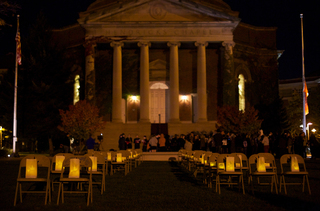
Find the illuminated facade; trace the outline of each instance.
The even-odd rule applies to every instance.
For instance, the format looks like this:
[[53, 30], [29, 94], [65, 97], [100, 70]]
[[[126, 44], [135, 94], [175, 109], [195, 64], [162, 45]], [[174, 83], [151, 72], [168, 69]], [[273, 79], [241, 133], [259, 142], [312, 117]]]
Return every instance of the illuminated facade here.
[[[160, 123], [166, 125], [168, 134], [188, 133], [192, 131], [214, 131], [217, 119], [217, 107], [225, 105], [239, 105], [239, 109], [244, 110], [247, 102], [254, 105], [264, 98], [260, 91], [273, 96], [277, 95], [277, 65], [276, 28], [256, 27], [242, 23], [238, 17], [238, 12], [234, 12], [226, 3], [221, 0], [206, 1], [164, 0], [145, 0], [107, 1], [97, 0], [88, 7], [87, 11], [80, 13], [79, 24], [60, 31], [61, 34], [66, 32], [75, 33], [79, 42], [83, 40], [83, 64], [85, 89], [81, 88], [85, 93], [85, 98], [98, 106], [104, 118], [108, 123], [105, 131], [99, 131], [110, 139], [106, 144], [106, 148], [117, 148], [117, 141], [119, 134], [123, 133], [142, 136], [151, 134], [151, 126]], [[271, 87], [276, 87], [271, 94], [264, 88], [267, 84]]]

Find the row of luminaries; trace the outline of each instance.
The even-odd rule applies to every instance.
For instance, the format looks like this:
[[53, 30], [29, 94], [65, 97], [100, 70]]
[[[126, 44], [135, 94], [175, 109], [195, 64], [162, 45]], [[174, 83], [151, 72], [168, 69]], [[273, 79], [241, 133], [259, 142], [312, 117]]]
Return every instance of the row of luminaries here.
[[[308, 172], [307, 172], [304, 160], [299, 154], [286, 154], [280, 157], [280, 166], [277, 167], [275, 157], [270, 153], [260, 153], [251, 155], [248, 160], [246, 155], [242, 153], [221, 154], [198, 150], [198, 151], [179, 150], [180, 164], [193, 173], [196, 178], [200, 172], [203, 176], [203, 182], [209, 187], [211, 188], [215, 182], [217, 192], [221, 193], [220, 185], [224, 184], [229, 186], [232, 185], [239, 185], [239, 191], [241, 187], [243, 194], [245, 194], [244, 181], [244, 175], [247, 176], [248, 185], [251, 186], [252, 192], [254, 194], [254, 185], [270, 185], [272, 193], [274, 187], [276, 193], [278, 194], [278, 184], [280, 188], [280, 193], [283, 186], [286, 195], [287, 193], [287, 185], [301, 185], [303, 193], [306, 182], [309, 193], [310, 195], [311, 193], [308, 177]], [[292, 180], [292, 178], [288, 181], [288, 177], [298, 177]], [[261, 178], [268, 179], [261, 183]], [[239, 180], [232, 180], [235, 176]], [[258, 178], [254, 182], [253, 178]], [[278, 173], [278, 167], [280, 170]]]
[[[20, 192], [20, 203], [22, 203], [22, 193], [45, 193], [45, 205], [47, 201], [51, 202], [51, 197], [55, 184], [59, 184], [57, 204], [60, 204], [60, 195], [62, 203], [64, 203], [64, 193], [83, 193], [87, 194], [87, 205], [93, 201], [92, 188], [93, 184], [97, 184], [100, 189], [102, 195], [105, 190], [105, 179], [108, 174], [112, 175], [117, 171], [124, 171], [125, 175], [131, 171], [141, 163], [141, 150], [129, 150], [113, 152], [88, 150], [88, 153], [84, 155], [76, 155], [69, 153], [61, 153], [57, 154], [52, 158], [42, 155], [29, 155], [23, 158], [20, 163], [15, 196], [14, 205], [15, 207], [18, 197], [18, 192]], [[45, 185], [41, 190], [30, 190], [30, 182], [34, 185], [37, 183], [41, 183]], [[22, 184], [29, 184], [29, 188], [23, 188]], [[68, 189], [65, 188], [68, 184]], [[36, 187], [41, 187], [37, 185]]]

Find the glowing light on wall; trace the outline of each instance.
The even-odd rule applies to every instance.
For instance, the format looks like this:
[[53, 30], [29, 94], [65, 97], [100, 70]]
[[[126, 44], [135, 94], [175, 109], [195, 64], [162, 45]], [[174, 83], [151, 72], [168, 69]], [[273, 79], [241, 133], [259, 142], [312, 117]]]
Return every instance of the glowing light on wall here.
[[238, 87], [239, 103], [239, 110], [240, 110], [244, 111], [245, 109], [245, 79], [243, 75], [241, 73], [238, 77], [239, 81], [238, 82]]
[[76, 104], [80, 99], [80, 76], [78, 75], [75, 76], [74, 85], [74, 102], [72, 103]]

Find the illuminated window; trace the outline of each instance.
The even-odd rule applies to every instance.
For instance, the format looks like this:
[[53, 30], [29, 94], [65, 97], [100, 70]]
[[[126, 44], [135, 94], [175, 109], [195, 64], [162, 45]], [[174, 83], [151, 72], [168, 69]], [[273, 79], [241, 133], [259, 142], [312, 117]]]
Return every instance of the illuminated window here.
[[76, 104], [80, 99], [80, 76], [78, 75], [75, 76], [74, 85], [74, 102], [72, 103]]
[[240, 110], [244, 111], [245, 109], [245, 79], [243, 75], [241, 73], [238, 77], [239, 81], [238, 79], [238, 86], [239, 102], [239, 110]]

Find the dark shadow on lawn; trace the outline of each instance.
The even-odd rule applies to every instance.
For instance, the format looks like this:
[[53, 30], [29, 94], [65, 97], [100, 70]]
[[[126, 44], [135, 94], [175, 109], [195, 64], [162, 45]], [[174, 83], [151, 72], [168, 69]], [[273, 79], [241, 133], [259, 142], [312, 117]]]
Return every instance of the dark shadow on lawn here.
[[183, 182], [187, 182], [192, 184], [196, 186], [203, 186], [203, 185], [202, 181], [198, 180], [196, 179], [198, 178], [193, 177], [192, 173], [189, 172], [181, 168], [181, 166], [177, 163], [179, 162], [169, 161], [169, 163], [171, 167], [171, 172], [176, 176], [179, 181]]
[[[272, 205], [279, 207], [281, 207], [288, 210], [311, 210], [311, 211], [315, 210], [319, 210], [319, 205], [312, 202], [306, 201], [304, 201], [298, 198], [291, 197], [287, 195], [278, 194], [269, 192], [263, 192], [256, 190], [255, 189], [254, 196], [254, 197], [258, 198]], [[248, 194], [252, 194], [251, 190]], [[300, 193], [303, 194], [307, 194], [305, 193]]]

